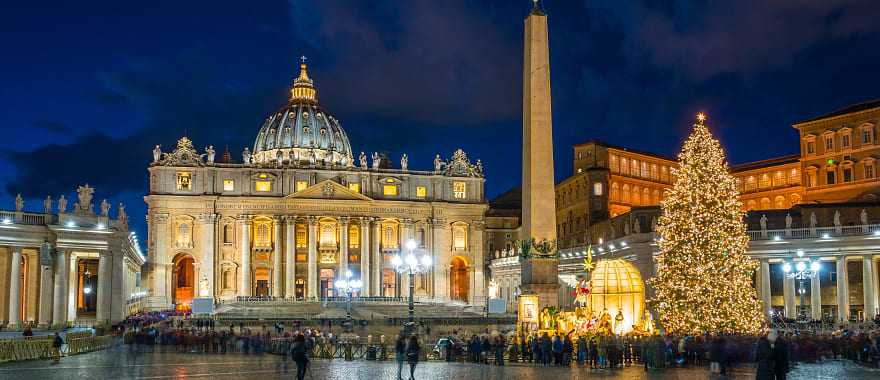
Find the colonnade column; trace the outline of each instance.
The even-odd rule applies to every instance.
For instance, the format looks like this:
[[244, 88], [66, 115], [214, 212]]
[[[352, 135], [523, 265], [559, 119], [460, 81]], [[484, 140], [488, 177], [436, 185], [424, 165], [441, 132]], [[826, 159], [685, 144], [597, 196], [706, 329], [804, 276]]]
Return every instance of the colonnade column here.
[[485, 261], [484, 256], [483, 236], [484, 230], [484, 222], [477, 220], [471, 222], [471, 233], [469, 237], [469, 248], [474, 258], [472, 265], [474, 270], [474, 287], [472, 303], [486, 305], [486, 291], [487, 285], [483, 270]]
[[[216, 272], [214, 263], [216, 244], [215, 240], [216, 224], [218, 218], [217, 214], [210, 213], [200, 215], [199, 219], [202, 226], [202, 260], [203, 266], [202, 276], [206, 275], [207, 283], [207, 288], [204, 293], [202, 288], [199, 289], [198, 297], [204, 297], [213, 298], [215, 291], [215, 280]], [[201, 279], [197, 279], [196, 283], [201, 285]]]
[[434, 234], [433, 248], [434, 256], [434, 282], [435, 286], [434, 293], [434, 297], [439, 301], [444, 302], [449, 300], [449, 286], [448, 282], [450, 265], [450, 257], [448, 251], [450, 247], [449, 236], [449, 227], [444, 219], [434, 219], [432, 222], [434, 226], [433, 230]]
[[51, 246], [45, 242], [40, 251], [40, 295], [38, 319], [38, 323], [40, 327], [49, 327], [52, 322], [53, 300], [53, 294], [54, 290], [52, 264], [52, 251]]
[[769, 259], [761, 259], [760, 266], [761, 292], [761, 298], [763, 302], [763, 310], [765, 318], [769, 318], [772, 307], [772, 297], [770, 280]]
[[371, 283], [371, 267], [370, 262], [371, 258], [370, 251], [370, 234], [369, 217], [361, 217], [359, 228], [361, 242], [359, 246], [361, 251], [360, 264], [361, 281], [363, 282], [362, 295], [368, 297], [374, 295]]
[[[150, 259], [151, 283], [149, 287], [151, 294], [151, 298], [150, 307], [160, 310], [168, 309], [171, 305], [171, 293], [172, 289], [168, 287], [171, 275], [169, 269], [171, 266], [170, 257], [168, 257], [168, 239], [171, 234], [168, 228], [168, 222], [169, 218], [168, 214], [154, 214], [149, 216], [153, 226], [150, 232], [150, 239], [154, 241], [154, 251], [155, 255]], [[56, 275], [56, 286], [58, 280]]]
[[251, 227], [250, 223], [251, 219], [251, 215], [241, 215], [238, 220], [241, 228], [241, 279], [241, 287], [239, 290], [239, 296], [251, 296], [252, 292], [251, 285], [251, 236], [250, 238]]
[[867, 320], [872, 319], [877, 313], [876, 287], [875, 286], [876, 282], [873, 259], [872, 255], [869, 254], [862, 257], [863, 267], [863, 286], [865, 318]]
[[295, 296], [295, 273], [296, 237], [295, 233], [296, 221], [296, 216], [285, 216], [284, 219], [286, 228], [285, 253], [285, 292], [284, 296], [290, 298]]
[[109, 307], [109, 300], [111, 292], [110, 287], [112, 283], [110, 262], [111, 258], [110, 252], [106, 251], [100, 251], [99, 254], [98, 273], [96, 319], [99, 324], [109, 322], [109, 316], [110, 312]]
[[814, 273], [810, 280], [811, 288], [810, 292], [811, 314], [811, 319], [816, 320], [821, 320], [822, 316], [821, 286], [820, 278], [822, 273]]
[[21, 315], [20, 310], [21, 306], [20, 302], [21, 280], [21, 268], [22, 256], [21, 247], [12, 247], [12, 255], [10, 263], [11, 268], [11, 272], [9, 288], [9, 317], [8, 322], [9, 326], [18, 326], [21, 321]]
[[[400, 251], [400, 257], [404, 258], [410, 253], [406, 243], [413, 238], [413, 219], [404, 219], [401, 224], [402, 230], [399, 247]], [[409, 279], [408, 272], [404, 272], [397, 277], [400, 279], [398, 287], [400, 292], [398, 296], [408, 297]], [[415, 252], [413, 252], [414, 256]]]
[[432, 265], [428, 269], [430, 270], [424, 275], [425, 281], [425, 287], [428, 294], [432, 297], [436, 296], [435, 291], [434, 276], [437, 269], [436, 265], [437, 259], [433, 248], [434, 232], [433, 224], [429, 219], [426, 224], [426, 230], [424, 236], [425, 240], [424, 244], [427, 255], [431, 256]]
[[314, 216], [308, 216], [308, 228], [307, 232], [308, 236], [308, 270], [307, 293], [307, 297], [314, 299], [318, 297], [317, 249], [316, 238], [317, 218]]
[[848, 281], [846, 261], [846, 257], [838, 257], [836, 262], [837, 284], [837, 294], [838, 316], [838, 321], [849, 321], [849, 308]]
[[339, 254], [339, 268], [340, 272], [338, 276], [340, 278], [345, 278], [345, 273], [347, 272], [349, 264], [349, 257], [348, 253], [349, 245], [349, 225], [350, 219], [347, 217], [340, 217], [339, 220], [340, 235]]
[[786, 318], [796, 318], [797, 315], [796, 310], [795, 299], [796, 287], [794, 278], [790, 278], [785, 276], [783, 280], [783, 288], [784, 310]]
[[373, 239], [371, 248], [372, 256], [373, 290], [373, 296], [384, 296], [382, 289], [382, 272], [384, 261], [384, 255], [381, 251], [380, 243], [381, 241], [381, 236], [380, 232], [381, 224], [377, 219], [372, 219], [372, 233]]
[[52, 324], [59, 327], [66, 323], [66, 314], [68, 298], [68, 262], [65, 250], [56, 249], [54, 273], [54, 294], [53, 303]]
[[277, 297], [282, 296], [282, 287], [283, 275], [284, 273], [282, 269], [283, 263], [282, 254], [282, 221], [280, 216], [273, 218], [273, 228], [274, 232], [273, 239], [273, 259], [272, 282], [272, 296]]

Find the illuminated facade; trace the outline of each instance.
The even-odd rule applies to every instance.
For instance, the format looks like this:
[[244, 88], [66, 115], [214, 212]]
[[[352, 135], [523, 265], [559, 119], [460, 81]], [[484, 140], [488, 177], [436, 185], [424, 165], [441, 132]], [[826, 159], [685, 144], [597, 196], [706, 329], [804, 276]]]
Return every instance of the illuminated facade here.
[[157, 145], [150, 169], [150, 193], [144, 198], [148, 205], [149, 245], [148, 279], [150, 308], [185, 307], [195, 296], [224, 300], [244, 296], [266, 296], [314, 300], [337, 295], [332, 284], [349, 270], [365, 284], [359, 296], [406, 296], [407, 277], [396, 274], [390, 260], [405, 247], [404, 242], [413, 238], [418, 244], [417, 252], [432, 256], [433, 264], [428, 273], [416, 276], [416, 297], [476, 304], [485, 302], [483, 241], [484, 215], [487, 208], [481, 162], [472, 163], [464, 152], [458, 149], [447, 161], [435, 156], [431, 170], [412, 170], [405, 154], [397, 168], [382, 154], [354, 156], [342, 124], [317, 102], [317, 93], [303, 62], [287, 104], [264, 120], [252, 147], [245, 148], [241, 162], [216, 161], [212, 146], [199, 153], [188, 138], [181, 138], [173, 152], [163, 153]]
[[97, 214], [93, 210], [92, 199], [93, 189], [87, 185], [78, 188], [79, 199], [72, 209], [67, 209], [67, 200], [62, 196], [54, 207], [55, 201], [48, 197], [44, 200], [42, 213], [24, 211], [24, 202], [19, 194], [14, 211], [0, 211], [0, 306], [0, 314], [10, 327], [20, 327], [24, 324], [60, 327], [70, 324], [85, 325], [117, 323], [141, 307], [144, 294], [141, 289], [141, 268], [145, 261], [139, 250], [136, 238], [128, 230], [126, 214], [122, 205], [117, 209], [117, 219], [110, 218], [110, 204], [104, 199]]

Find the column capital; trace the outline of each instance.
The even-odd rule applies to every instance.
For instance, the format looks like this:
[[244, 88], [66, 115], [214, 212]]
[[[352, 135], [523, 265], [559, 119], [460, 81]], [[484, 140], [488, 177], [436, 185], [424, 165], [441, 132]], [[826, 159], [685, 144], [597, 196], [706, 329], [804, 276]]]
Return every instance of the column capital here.
[[237, 222], [242, 223], [248, 223], [253, 219], [253, 215], [245, 214], [241, 214], [235, 217], [235, 218]]
[[428, 223], [435, 226], [444, 226], [447, 224], [447, 220], [444, 218], [428, 218]]
[[351, 218], [346, 216], [342, 216], [338, 218], [339, 223], [342, 225], [347, 226], [350, 222]]
[[317, 222], [318, 218], [319, 217], [311, 215], [306, 217], [307, 221], [310, 226], [314, 226]]
[[296, 215], [283, 215], [281, 217], [284, 222], [288, 224], [295, 224], [298, 219], [298, 216]]
[[205, 224], [212, 224], [216, 223], [219, 218], [219, 215], [215, 213], [204, 213], [198, 215], [198, 219], [200, 223]]
[[361, 225], [366, 226], [368, 226], [373, 220], [373, 218], [369, 216], [362, 216], [358, 218], [360, 221]]
[[410, 218], [403, 218], [402, 220], [401, 218], [401, 223], [405, 225], [406, 226], [411, 226], [414, 224], [414, 220]]
[[161, 224], [167, 223], [169, 218], [169, 214], [165, 213], [157, 213], [152, 215], [150, 218], [148, 215], [148, 221], [152, 220], [153, 222]]

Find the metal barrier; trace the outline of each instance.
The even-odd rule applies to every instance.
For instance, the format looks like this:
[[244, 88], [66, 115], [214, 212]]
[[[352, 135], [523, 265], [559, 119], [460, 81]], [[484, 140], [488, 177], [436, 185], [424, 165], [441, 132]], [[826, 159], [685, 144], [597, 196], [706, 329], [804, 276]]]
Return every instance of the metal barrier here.
[[50, 350], [52, 343], [52, 336], [45, 337], [31, 337], [23, 339], [12, 339], [0, 340], [0, 362], [36, 359], [49, 358]]

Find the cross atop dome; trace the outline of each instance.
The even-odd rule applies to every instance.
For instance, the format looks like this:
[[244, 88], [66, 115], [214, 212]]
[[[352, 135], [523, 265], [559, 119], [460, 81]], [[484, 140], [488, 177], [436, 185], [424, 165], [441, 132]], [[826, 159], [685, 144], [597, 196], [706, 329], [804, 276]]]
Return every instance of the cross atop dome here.
[[300, 72], [298, 77], [294, 80], [293, 87], [291, 90], [291, 101], [301, 100], [305, 100], [314, 102], [316, 98], [316, 91], [313, 84], [313, 81], [309, 78], [306, 63], [307, 59], [304, 55], [300, 57]]

